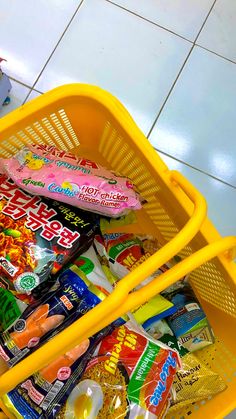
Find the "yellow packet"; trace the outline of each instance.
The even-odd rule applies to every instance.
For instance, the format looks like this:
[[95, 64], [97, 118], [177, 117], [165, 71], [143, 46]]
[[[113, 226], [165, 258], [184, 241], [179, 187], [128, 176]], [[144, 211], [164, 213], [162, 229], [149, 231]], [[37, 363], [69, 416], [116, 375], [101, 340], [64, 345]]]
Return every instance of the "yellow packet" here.
[[140, 306], [136, 309], [132, 313], [134, 317], [138, 324], [143, 324], [149, 319], [160, 314], [165, 312], [174, 306], [173, 303], [172, 303], [162, 296], [158, 294], [147, 302]]
[[172, 413], [189, 404], [206, 398], [210, 396], [213, 396], [227, 388], [227, 387], [222, 378], [215, 372], [210, 369], [192, 353], [189, 353], [181, 358], [182, 364], [181, 370], [177, 371], [173, 383], [173, 388], [174, 400], [172, 401], [173, 405], [169, 410], [168, 413]]

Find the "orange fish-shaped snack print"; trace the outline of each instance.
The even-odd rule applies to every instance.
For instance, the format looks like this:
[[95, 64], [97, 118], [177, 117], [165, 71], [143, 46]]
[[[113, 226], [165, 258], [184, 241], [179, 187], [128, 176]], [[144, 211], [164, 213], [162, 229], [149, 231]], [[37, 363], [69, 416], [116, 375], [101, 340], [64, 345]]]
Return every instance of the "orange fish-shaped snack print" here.
[[88, 348], [90, 343], [89, 339], [86, 339], [78, 345], [71, 350], [67, 352], [63, 355], [58, 358], [40, 371], [40, 376], [44, 378], [48, 382], [52, 383], [58, 378], [62, 379], [62, 378], [58, 376], [63, 368], [65, 368], [69, 369], [70, 366], [87, 351]]
[[65, 316], [61, 315], [54, 315], [47, 317], [49, 310], [49, 305], [45, 304], [38, 307], [28, 318], [25, 323], [25, 329], [21, 331], [16, 331], [11, 333], [11, 337], [20, 350], [28, 346], [31, 341], [33, 346], [33, 342], [38, 343], [41, 337], [51, 330], [59, 326], [64, 320]]
[[[64, 328], [83, 315], [91, 308], [98, 304], [102, 300], [94, 293], [89, 291], [87, 285], [79, 275], [67, 275], [59, 281], [59, 287], [53, 292], [49, 292], [43, 303], [37, 306], [29, 307], [23, 312], [21, 316], [10, 329], [0, 335], [0, 356], [10, 367], [27, 356], [38, 347], [45, 343], [50, 337]], [[62, 369], [61, 375], [64, 374]]]

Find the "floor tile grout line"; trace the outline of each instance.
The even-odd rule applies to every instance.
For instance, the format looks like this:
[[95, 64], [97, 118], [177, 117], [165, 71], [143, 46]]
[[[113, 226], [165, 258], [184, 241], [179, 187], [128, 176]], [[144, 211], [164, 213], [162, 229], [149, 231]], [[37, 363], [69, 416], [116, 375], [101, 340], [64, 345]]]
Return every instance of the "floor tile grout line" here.
[[194, 44], [196, 44], [200, 34], [201, 34], [202, 30], [206, 23], [215, 5], [217, 0], [214, 0], [210, 9], [200, 28], [200, 29], [194, 41]]
[[155, 147], [154, 148], [157, 152], [162, 154], [184, 165], [211, 178], [231, 188], [236, 190], [236, 186], [233, 185], [209, 173], [194, 166], [193, 166], [186, 162], [174, 157], [171, 155]]
[[159, 118], [174, 88], [185, 66], [193, 50], [194, 46], [194, 44], [192, 44], [191, 48], [186, 57], [175, 79], [164, 101], [151, 127], [146, 137], [149, 138], [153, 130], [155, 125]]
[[[82, 0], [80, 4], [77, 7], [71, 18], [66, 26], [64, 30], [52, 51], [45, 63], [36, 79], [33, 84], [31, 88], [35, 90], [34, 87], [38, 81], [46, 67], [54, 53], [61, 41], [68, 29], [75, 17], [80, 8], [83, 4], [85, 0]], [[25, 99], [23, 103], [25, 103], [28, 98], [30, 94], [30, 92]]]
[[118, 4], [111, 0], [104, 0], [109, 3], [110, 3], [115, 6], [124, 10], [131, 14], [148, 22], [170, 33], [175, 35], [188, 42], [192, 43], [196, 46], [200, 47], [213, 54], [217, 55], [217, 56], [226, 60], [232, 63], [236, 64], [236, 61], [230, 59], [212, 50], [201, 45], [196, 43], [197, 40], [209, 16], [217, 1], [218, 0], [215, 0], [210, 9], [197, 35], [197, 36], [194, 41], [193, 41], [161, 25], [130, 10]]
[[42, 95], [44, 92], [42, 92], [32, 87], [32, 90]]
[[164, 108], [176, 84], [188, 60], [196, 44], [196, 42], [208, 18], [217, 0], [214, 0], [197, 34], [190, 50], [185, 59], [183, 64], [180, 69], [180, 70], [177, 75], [162, 105], [160, 110], [157, 115], [147, 135], [147, 138], [149, 138]]
[[181, 35], [163, 26], [153, 21], [138, 14], [122, 6], [121, 6], [110, 0], [104, 0], [108, 3], [112, 4], [112, 5], [121, 9], [128, 12], [129, 13], [151, 24], [172, 34], [192, 44], [194, 42], [189, 39], [188, 39]]
[[7, 75], [10, 80], [22, 85], [23, 86], [29, 88], [27, 89], [31, 89], [33, 87], [21, 81], [14, 78], [15, 77], [9, 76], [7, 73]]
[[[142, 19], [158, 27], [187, 41], [187, 42], [194, 43], [194, 45], [199, 47], [209, 52], [234, 64], [236, 64], [236, 61], [230, 60], [230, 59], [207, 48], [201, 45], [196, 43], [197, 38], [198, 38], [203, 27], [217, 0], [214, 1], [209, 12], [202, 25], [194, 42], [182, 36], [177, 33], [166, 28], [160, 25], [155, 22], [148, 19], [122, 6], [121, 6], [110, 0], [105, 0], [105, 1], [134, 15], [137, 17]], [[31, 86], [19, 80], [18, 80], [11, 76], [9, 76], [10, 79], [30, 89], [30, 91], [27, 96], [23, 102], [24, 104], [33, 90], [40, 94], [44, 93], [34, 87], [49, 61], [51, 57], [54, 53], [62, 38], [65, 34], [69, 27], [72, 21], [85, 0], [83, 0], [77, 8], [62, 34], [44, 66], [39, 75], [33, 84], [33, 86]], [[149, 136], [151, 132], [149, 132], [148, 135]]]
[[[215, 52], [196, 43], [197, 40], [217, 0], [214, 1], [194, 41], [194, 42], [146, 18], [121, 6], [110, 0], [104, 0], [113, 5], [126, 11], [131, 14], [156, 26], [193, 44], [178, 74], [159, 113], [156, 119], [147, 136], [148, 138], [151, 133], [153, 128], [157, 121], [177, 81], [194, 47], [197, 46], [230, 62], [236, 64], [236, 62], [225, 57]], [[30, 90], [22, 104], [24, 104], [32, 92], [34, 91], [40, 94], [44, 93], [34, 88], [37, 82], [48, 63], [72, 22], [78, 11], [84, 2], [86, 0], [82, 0], [70, 20], [59, 39], [50, 55], [32, 86], [30, 86], [10, 76], [8, 77], [12, 80], [26, 87]], [[179, 159], [178, 159], [167, 153], [159, 149], [155, 148], [156, 151], [167, 156], [180, 163], [219, 182], [236, 190], [236, 186], [235, 186], [216, 177]]]
[[226, 57], [225, 57], [222, 55], [203, 46], [199, 44], [196, 43], [195, 46], [197, 46], [221, 58], [231, 63], [236, 64], [236, 61], [234, 61]]
[[30, 91], [25, 98], [22, 103], [21, 106], [23, 106], [30, 97], [30, 100], [36, 99], [34, 98], [31, 99], [30, 96], [32, 92], [35, 92], [39, 94], [39, 96], [43, 95], [43, 93], [35, 89], [31, 88]]
[[[21, 81], [20, 81], [16, 79], [11, 76], [8, 76], [10, 80], [15, 82], [19, 84], [24, 87], [28, 88], [29, 90], [29, 91], [26, 96], [24, 100], [22, 102], [20, 106], [23, 106], [31, 93], [34, 91], [40, 94], [44, 94], [42, 92], [38, 90], [33, 88], [33, 87], [26, 84]], [[11, 92], [9, 95], [11, 96]]]
[[40, 91], [35, 89], [32, 87], [31, 87], [29, 92], [23, 101], [21, 105], [22, 106], [24, 105], [30, 96], [32, 92], [40, 93], [38, 94], [41, 95], [44, 93]]

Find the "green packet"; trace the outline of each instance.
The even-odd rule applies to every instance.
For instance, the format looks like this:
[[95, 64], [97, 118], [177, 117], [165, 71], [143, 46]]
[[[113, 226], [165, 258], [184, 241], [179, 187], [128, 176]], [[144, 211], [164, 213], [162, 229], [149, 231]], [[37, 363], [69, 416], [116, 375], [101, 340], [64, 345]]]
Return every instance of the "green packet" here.
[[145, 331], [155, 339], [158, 340], [168, 346], [173, 350], [177, 350], [180, 356], [181, 357], [182, 357], [188, 353], [189, 353], [188, 349], [187, 349], [177, 340], [165, 319], [163, 319], [156, 321], [153, 317], [153, 321], [148, 323], [144, 324], [144, 327]]
[[0, 308], [1, 306], [0, 315], [0, 331], [4, 331], [8, 329], [20, 316], [27, 306], [28, 305], [19, 300], [9, 291], [3, 288], [0, 288]]

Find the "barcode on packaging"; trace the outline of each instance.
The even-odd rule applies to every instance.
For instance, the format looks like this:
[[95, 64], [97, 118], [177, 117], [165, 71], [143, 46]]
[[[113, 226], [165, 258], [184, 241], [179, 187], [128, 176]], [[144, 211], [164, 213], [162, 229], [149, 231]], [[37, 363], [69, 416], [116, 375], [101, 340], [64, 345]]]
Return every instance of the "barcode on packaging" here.
[[47, 410], [48, 406], [50, 405], [61, 389], [64, 385], [62, 382], [57, 380], [40, 405], [40, 406], [43, 410]]

